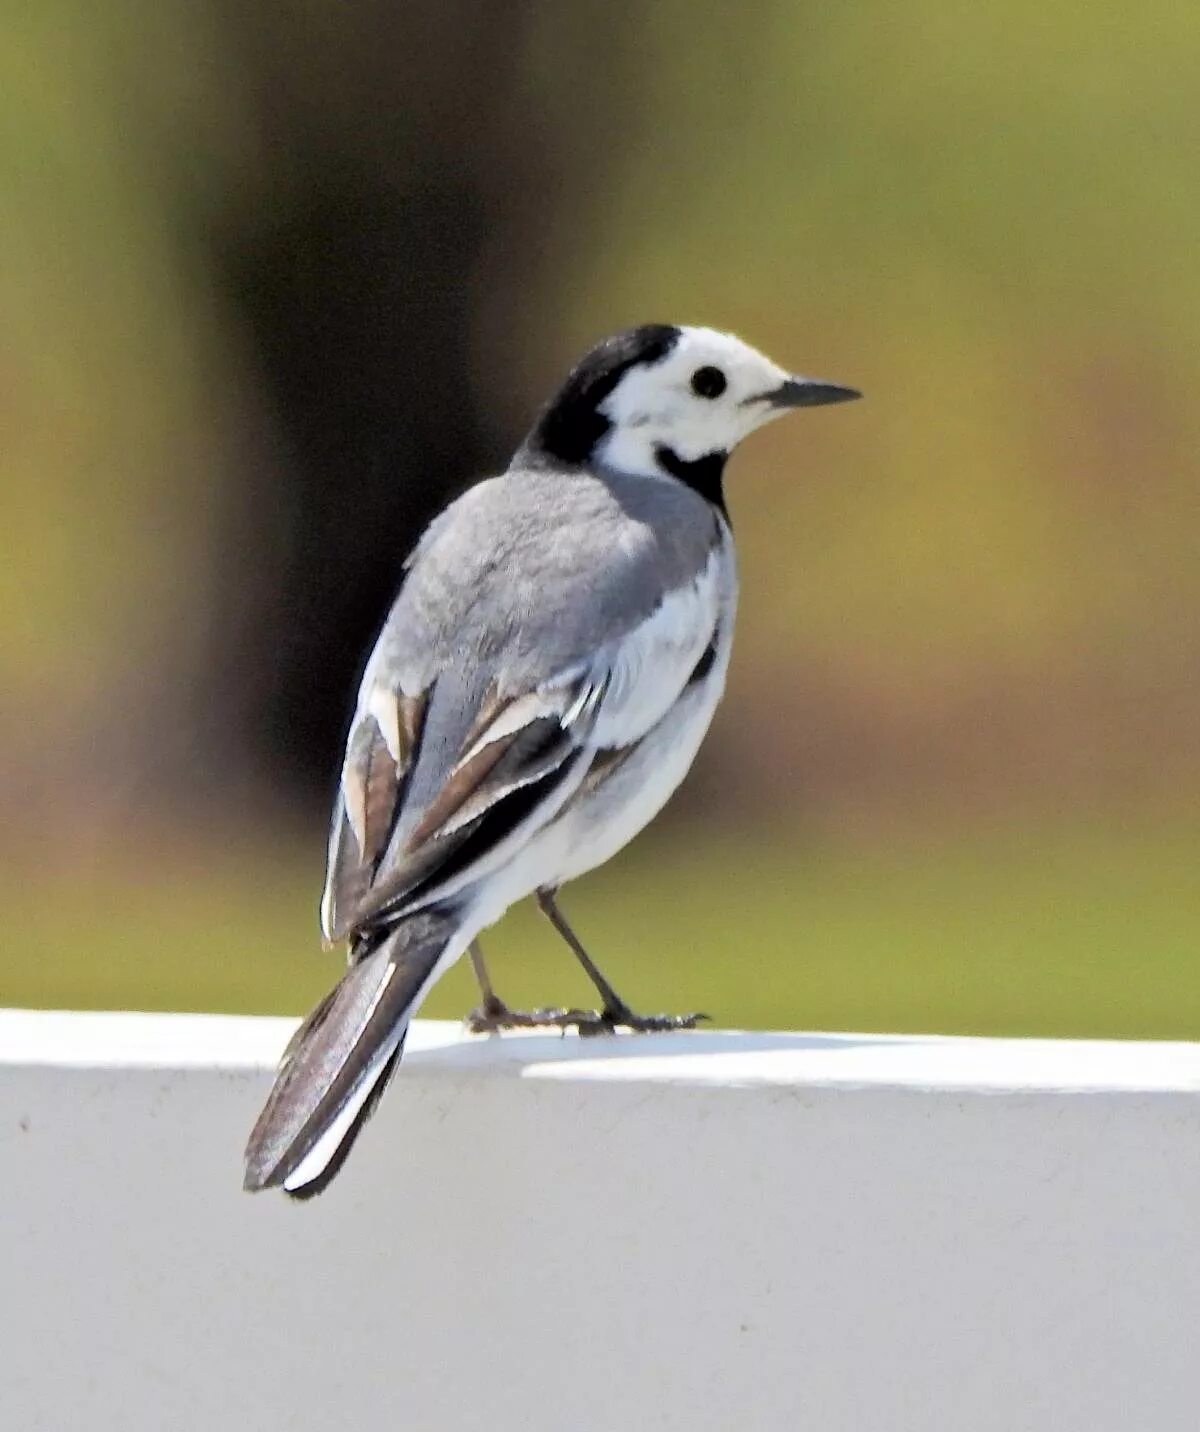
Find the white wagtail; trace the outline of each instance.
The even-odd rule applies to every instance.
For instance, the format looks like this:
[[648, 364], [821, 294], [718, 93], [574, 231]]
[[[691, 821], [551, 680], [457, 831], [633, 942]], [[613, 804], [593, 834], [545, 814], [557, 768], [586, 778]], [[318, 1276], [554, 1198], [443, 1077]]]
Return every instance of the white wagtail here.
[[[321, 923], [328, 941], [349, 940], [349, 969], [293, 1037], [247, 1147], [245, 1188], [279, 1187], [301, 1199], [321, 1191], [336, 1173], [399, 1063], [408, 1025], [435, 979], [468, 951], [484, 994], [476, 1028], [536, 1024], [642, 1031], [692, 1027], [701, 1015], [637, 1017], [616, 994], [566, 923], [554, 900], [559, 886], [610, 859], [658, 813], [690, 768], [722, 692], [729, 660], [737, 594], [734, 548], [721, 485], [727, 457], [747, 434], [792, 408], [855, 399], [853, 389], [790, 375], [734, 336], [705, 328], [646, 325], [607, 339], [584, 357], [540, 416], [506, 471], [471, 488], [431, 523], [407, 563], [403, 583], [363, 674], [332, 821]], [[476, 936], [531, 893], [578, 958], [601, 995], [602, 1009], [510, 1012], [491, 990]]]

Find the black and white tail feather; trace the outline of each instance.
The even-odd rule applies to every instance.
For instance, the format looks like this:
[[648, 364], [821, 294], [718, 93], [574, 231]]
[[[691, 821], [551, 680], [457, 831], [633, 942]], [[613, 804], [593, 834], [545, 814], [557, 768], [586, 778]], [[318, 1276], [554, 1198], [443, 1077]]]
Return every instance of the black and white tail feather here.
[[427, 528], [365, 670], [348, 741], [331, 831], [322, 923], [328, 941], [350, 940], [350, 967], [291, 1042], [247, 1148], [245, 1186], [311, 1198], [332, 1180], [398, 1066], [410, 1021], [432, 983], [506, 907], [537, 890], [556, 887], [608, 859], [657, 813], [686, 773], [724, 687], [736, 600], [736, 571], [721, 487], [724, 459], [741, 438], [787, 408], [857, 396], [850, 390], [794, 378], [737, 339], [706, 329], [649, 325], [606, 341], [579, 363], [504, 473], [470, 489]]
[[430, 912], [410, 917], [386, 932], [351, 965], [335, 988], [300, 1026], [285, 1052], [272, 1092], [251, 1134], [247, 1149], [244, 1187], [252, 1192], [276, 1186], [300, 1200], [320, 1193], [336, 1175], [394, 1073], [401, 1056], [412, 1009], [419, 1002], [458, 925], [454, 916]]

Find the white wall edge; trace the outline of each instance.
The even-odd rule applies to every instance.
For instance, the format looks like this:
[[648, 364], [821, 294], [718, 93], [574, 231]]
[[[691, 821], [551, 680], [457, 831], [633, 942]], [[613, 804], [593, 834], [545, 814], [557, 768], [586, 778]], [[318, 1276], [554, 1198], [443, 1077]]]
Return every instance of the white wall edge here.
[[[668, 1035], [588, 1038], [533, 1031], [491, 1036], [470, 1036], [456, 1021], [417, 1020], [410, 1033], [405, 1062], [431, 1072], [440, 1068], [531, 1079], [609, 1080], [686, 1085], [872, 1087], [991, 1092], [1002, 1091], [1200, 1093], [1200, 1043], [990, 1038], [964, 1036], [702, 1030]], [[76, 1068], [150, 1068], [261, 1071], [273, 1068], [298, 1021], [284, 1017], [112, 1011], [94, 1012], [0, 1009], [0, 1065]]]
[[311, 1204], [241, 1190], [242, 1149], [295, 1020], [211, 1015], [0, 1010], [0, 1428], [5, 1432], [319, 1432], [358, 1427], [414, 1432], [1084, 1432], [1195, 1432], [1200, 1396], [1200, 1044], [718, 1031], [589, 1039], [537, 1033], [478, 1039], [451, 1022], [418, 1021], [403, 1066], [341, 1175]]

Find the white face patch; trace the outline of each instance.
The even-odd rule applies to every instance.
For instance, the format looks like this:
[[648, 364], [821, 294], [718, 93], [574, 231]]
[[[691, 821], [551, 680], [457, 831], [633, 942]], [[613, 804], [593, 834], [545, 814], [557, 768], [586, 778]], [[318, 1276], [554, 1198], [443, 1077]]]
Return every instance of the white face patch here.
[[728, 453], [751, 432], [783, 413], [764, 398], [789, 378], [787, 372], [738, 338], [708, 328], [682, 328], [681, 336], [666, 358], [655, 364], [634, 364], [598, 409], [613, 425], [597, 451], [606, 466], [625, 472], [653, 475], [663, 472], [655, 451], [664, 446], [686, 463], [716, 452]]

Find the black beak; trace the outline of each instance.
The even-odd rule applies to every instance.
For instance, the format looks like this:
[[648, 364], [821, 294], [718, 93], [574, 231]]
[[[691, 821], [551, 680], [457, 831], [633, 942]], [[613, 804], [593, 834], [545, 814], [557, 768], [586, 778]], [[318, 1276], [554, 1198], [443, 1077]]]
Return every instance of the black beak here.
[[789, 378], [775, 390], [763, 395], [766, 400], [772, 407], [785, 408], [825, 405], [859, 399], [862, 395], [857, 389], [797, 376]]

